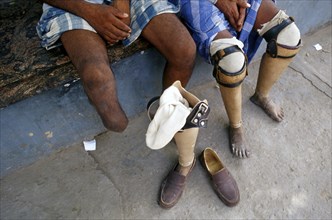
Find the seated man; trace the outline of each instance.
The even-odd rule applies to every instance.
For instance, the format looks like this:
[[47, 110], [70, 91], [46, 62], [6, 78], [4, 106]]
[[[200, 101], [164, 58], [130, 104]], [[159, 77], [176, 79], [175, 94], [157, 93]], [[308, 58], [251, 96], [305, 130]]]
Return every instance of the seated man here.
[[129, 45], [141, 35], [145, 38], [160, 51], [167, 61], [164, 71], [163, 80], [163, 89], [169, 87], [174, 81], [179, 80], [186, 86], [192, 73], [196, 51], [195, 44], [187, 30], [175, 15], [179, 10], [179, 5], [164, 1], [151, 0], [147, 1], [133, 0], [111, 0], [107, 1], [99, 0], [78, 0], [74, 1], [54, 0], [43, 0], [43, 13], [37, 26], [37, 31], [42, 41], [42, 46], [48, 49], [55, 47], [62, 43], [70, 58], [77, 70], [88, 98], [95, 107], [102, 120], [105, 127], [111, 131], [122, 132], [129, 122], [118, 100], [115, 80], [107, 53], [106, 42], [112, 44], [123, 40], [124, 45]]
[[233, 154], [241, 158], [248, 157], [250, 153], [249, 149], [244, 140], [244, 131], [242, 126], [241, 105], [242, 94], [241, 93], [241, 84], [247, 74], [247, 67], [254, 55], [263, 39], [265, 39], [267, 43], [266, 53], [262, 57], [260, 66], [258, 79], [255, 94], [249, 99], [254, 103], [259, 106], [274, 120], [279, 122], [283, 120], [284, 114], [282, 108], [272, 101], [269, 97], [270, 90], [297, 53], [301, 44], [300, 33], [292, 18], [285, 14], [285, 12], [278, 9], [272, 0], [202, 0], [198, 1], [194, 0], [181, 0], [181, 7], [180, 16], [190, 30], [198, 48], [199, 54], [208, 62], [214, 65], [213, 75], [219, 85], [222, 97], [229, 120], [229, 136], [230, 146]]

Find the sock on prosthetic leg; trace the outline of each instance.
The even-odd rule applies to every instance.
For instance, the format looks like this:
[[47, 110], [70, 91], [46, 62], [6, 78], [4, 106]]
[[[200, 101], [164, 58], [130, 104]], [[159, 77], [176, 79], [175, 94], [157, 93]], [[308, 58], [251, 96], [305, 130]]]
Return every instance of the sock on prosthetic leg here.
[[241, 84], [247, 74], [247, 64], [246, 57], [242, 51], [243, 43], [235, 38], [228, 39], [219, 39], [212, 42], [210, 48], [210, 52], [214, 65], [213, 75], [219, 85], [221, 94], [229, 120], [230, 125], [229, 130], [229, 135], [230, 147], [234, 155], [235, 155], [241, 158], [248, 157], [250, 153], [248, 148], [245, 143], [242, 125], [242, 88]]
[[263, 27], [257, 31], [267, 42], [267, 49], [263, 56], [261, 61], [255, 94], [249, 99], [254, 103], [259, 106], [274, 120], [279, 122], [283, 120], [284, 114], [282, 108], [275, 104], [269, 97], [269, 93], [271, 89], [276, 82], [290, 63], [295, 55], [297, 54], [301, 45], [300, 32], [294, 22], [293, 18], [286, 15], [284, 11], [279, 11], [277, 15], [269, 22], [261, 26]]
[[[180, 198], [184, 188], [186, 178], [194, 166], [195, 162], [195, 156], [194, 151], [199, 129], [199, 127], [207, 127], [207, 117], [210, 111], [206, 100], [201, 101], [195, 96], [184, 89], [178, 80], [172, 86], [165, 90], [159, 100], [159, 105], [148, 128], [146, 139], [147, 146], [153, 149], [160, 149], [169, 143], [174, 136], [179, 155], [179, 160], [178, 164], [169, 174], [162, 183], [161, 188], [159, 203], [163, 208], [170, 208], [174, 206]], [[153, 102], [148, 104], [148, 110], [149, 118], [152, 118], [150, 111], [153, 107], [151, 106], [156, 103], [158, 99]]]

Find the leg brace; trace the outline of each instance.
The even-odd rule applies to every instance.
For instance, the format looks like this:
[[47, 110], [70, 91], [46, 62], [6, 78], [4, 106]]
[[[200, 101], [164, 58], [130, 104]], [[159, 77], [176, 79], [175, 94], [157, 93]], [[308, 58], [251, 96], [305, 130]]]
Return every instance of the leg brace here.
[[258, 30], [259, 34], [267, 41], [267, 45], [266, 52], [263, 56], [261, 61], [258, 80], [256, 90], [256, 92], [265, 97], [267, 97], [270, 90], [275, 83], [290, 63], [292, 59], [298, 52], [300, 48], [301, 44], [300, 33], [297, 27], [294, 22], [293, 18], [286, 15], [283, 11], [279, 11], [279, 13], [269, 22], [263, 25], [262, 29]]
[[230, 126], [234, 128], [240, 127], [242, 123], [241, 109], [242, 101], [242, 94], [241, 90], [242, 88], [241, 84], [247, 74], [247, 60], [245, 55], [242, 50], [243, 46], [243, 43], [235, 38], [228, 39], [219, 39], [212, 42], [210, 48], [210, 52], [214, 65], [213, 75], [220, 86], [220, 90], [227, 114], [230, 122]]

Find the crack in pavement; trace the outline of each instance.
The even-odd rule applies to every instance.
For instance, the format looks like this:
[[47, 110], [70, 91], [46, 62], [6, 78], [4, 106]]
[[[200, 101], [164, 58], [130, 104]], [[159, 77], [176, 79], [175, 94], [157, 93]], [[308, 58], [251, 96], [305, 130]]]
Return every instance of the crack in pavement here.
[[96, 170], [100, 171], [102, 175], [104, 175], [112, 184], [115, 188], [119, 194], [120, 199], [121, 215], [121, 219], [124, 219], [124, 214], [123, 201], [123, 197], [120, 189], [115, 182], [115, 181], [109, 173], [104, 169], [103, 168], [100, 164], [100, 163], [96, 157], [91, 152], [87, 152], [89, 157], [90, 156], [93, 160], [96, 165], [97, 165]]
[[[311, 85], [319, 91], [325, 95], [330, 98], [332, 98], [332, 97], [316, 85], [315, 84], [312, 80], [305, 76], [305, 74], [301, 71], [297, 69], [295, 69], [297, 68], [291, 65], [289, 65], [289, 68], [302, 75], [303, 78], [310, 82]], [[332, 89], [330, 85], [328, 84], [315, 74], [312, 74], [323, 83], [329, 88]]]

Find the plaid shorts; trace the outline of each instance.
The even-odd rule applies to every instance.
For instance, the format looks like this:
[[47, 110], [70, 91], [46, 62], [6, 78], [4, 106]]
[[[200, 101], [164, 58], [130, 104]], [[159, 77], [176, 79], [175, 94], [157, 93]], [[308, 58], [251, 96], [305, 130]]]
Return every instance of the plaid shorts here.
[[[84, 19], [61, 9], [53, 7], [43, 3], [43, 13], [36, 27], [38, 35], [41, 39], [41, 45], [48, 50], [61, 45], [60, 37], [62, 33], [71, 30], [79, 29], [92, 31], [93, 32], [97, 32]], [[177, 13], [179, 10], [179, 0], [131, 0], [131, 27], [132, 31], [130, 36], [122, 42], [127, 46], [136, 40], [140, 35], [143, 29], [154, 16], [165, 13]], [[84, 0], [91, 3], [98, 4], [103, 4], [104, 0]], [[108, 0], [108, 2], [112, 2], [112, 0]]]
[[231, 34], [244, 43], [243, 51], [247, 54], [249, 62], [253, 57], [261, 43], [262, 39], [253, 28], [256, 19], [257, 13], [261, 3], [261, 0], [247, 0], [251, 5], [251, 7], [247, 9], [247, 14], [243, 28], [239, 34], [236, 31], [225, 18], [224, 14], [209, 0], [181, 0], [181, 9], [179, 15], [190, 31], [198, 49], [199, 54], [208, 62], [211, 63], [210, 56], [210, 45], [217, 33], [227, 29]]

